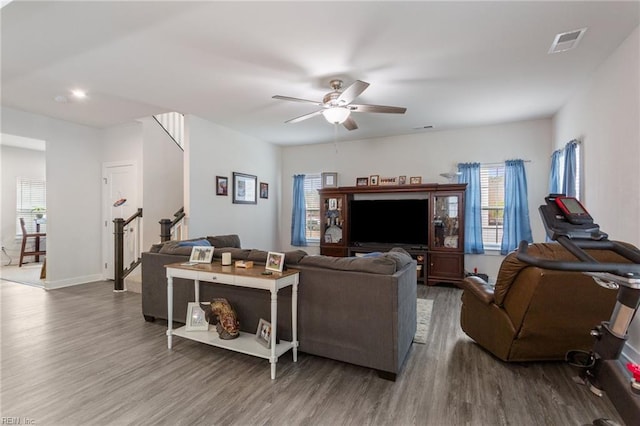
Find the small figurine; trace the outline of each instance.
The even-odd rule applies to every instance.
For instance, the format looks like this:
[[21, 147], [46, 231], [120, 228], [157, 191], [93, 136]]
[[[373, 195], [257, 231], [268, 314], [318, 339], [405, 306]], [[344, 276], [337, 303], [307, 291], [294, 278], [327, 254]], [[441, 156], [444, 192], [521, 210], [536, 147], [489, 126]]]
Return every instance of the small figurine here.
[[237, 316], [233, 308], [225, 298], [216, 298], [210, 303], [211, 309], [211, 313], [216, 316], [216, 329], [219, 335], [220, 339], [227, 340], [236, 339], [239, 335], [239, 323], [237, 319]]

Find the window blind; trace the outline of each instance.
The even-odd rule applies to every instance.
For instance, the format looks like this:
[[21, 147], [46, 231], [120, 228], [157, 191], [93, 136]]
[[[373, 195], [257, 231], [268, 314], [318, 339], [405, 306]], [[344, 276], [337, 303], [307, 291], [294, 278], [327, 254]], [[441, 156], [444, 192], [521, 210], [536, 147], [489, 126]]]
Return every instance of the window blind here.
[[[24, 218], [26, 230], [31, 233], [36, 231], [36, 227], [35, 223], [36, 215], [44, 212], [34, 212], [33, 210], [37, 208], [46, 209], [46, 182], [41, 179], [34, 179], [18, 177], [16, 189], [16, 235], [21, 236], [22, 234], [19, 218]], [[39, 231], [45, 232], [43, 223]]]

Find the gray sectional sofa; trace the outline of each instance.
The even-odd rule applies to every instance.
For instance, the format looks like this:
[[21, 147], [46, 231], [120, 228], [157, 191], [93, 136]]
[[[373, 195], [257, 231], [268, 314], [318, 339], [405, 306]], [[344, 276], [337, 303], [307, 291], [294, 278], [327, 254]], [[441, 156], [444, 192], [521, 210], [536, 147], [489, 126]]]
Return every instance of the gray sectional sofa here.
[[[338, 258], [325, 256], [310, 256], [299, 250], [285, 253], [285, 267], [300, 270], [300, 282], [298, 292], [298, 338], [300, 351], [374, 369], [384, 378], [395, 380], [410, 350], [416, 329], [416, 263], [402, 248], [369, 257]], [[167, 319], [166, 275], [164, 265], [187, 260], [192, 248], [183, 243], [172, 241], [152, 246], [142, 257], [142, 311], [146, 320]], [[236, 310], [242, 331], [255, 332], [259, 319], [270, 317], [269, 293], [263, 291], [211, 283], [201, 283], [200, 300], [205, 301], [218, 297], [225, 297]], [[207, 237], [214, 248], [214, 259], [221, 257], [221, 252], [231, 252], [233, 260], [253, 260], [257, 265], [266, 261], [267, 251], [241, 248], [238, 235]], [[194, 300], [194, 282], [174, 278], [174, 321], [184, 322], [188, 302]], [[291, 288], [279, 291], [277, 336], [286, 340], [291, 339]]]

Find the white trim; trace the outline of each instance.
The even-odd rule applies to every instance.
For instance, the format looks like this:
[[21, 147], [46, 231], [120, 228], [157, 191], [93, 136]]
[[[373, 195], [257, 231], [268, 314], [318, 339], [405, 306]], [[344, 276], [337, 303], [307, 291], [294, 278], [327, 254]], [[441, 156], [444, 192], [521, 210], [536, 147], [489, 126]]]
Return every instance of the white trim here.
[[72, 278], [60, 280], [52, 281], [45, 281], [44, 288], [47, 290], [52, 290], [67, 287], [78, 285], [86, 284], [91, 282], [104, 281], [104, 278], [102, 274], [93, 274], [95, 275], [90, 275]]

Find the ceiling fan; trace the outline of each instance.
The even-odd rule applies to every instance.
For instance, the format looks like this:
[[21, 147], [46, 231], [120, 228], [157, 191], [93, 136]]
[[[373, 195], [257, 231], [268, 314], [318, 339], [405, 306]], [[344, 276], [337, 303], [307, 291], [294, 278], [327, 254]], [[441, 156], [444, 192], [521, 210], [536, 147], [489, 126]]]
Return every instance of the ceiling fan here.
[[274, 99], [305, 103], [310, 103], [321, 107], [322, 109], [289, 120], [284, 123], [296, 123], [322, 114], [328, 122], [334, 124], [343, 124], [346, 129], [350, 130], [354, 130], [358, 128], [357, 124], [350, 115], [353, 112], [393, 113], [398, 114], [404, 114], [407, 108], [401, 107], [359, 104], [351, 104], [369, 85], [369, 83], [358, 80], [343, 90], [342, 91], [343, 80], [335, 79], [329, 83], [333, 91], [326, 94], [322, 101], [316, 101], [277, 95], [273, 96]]

